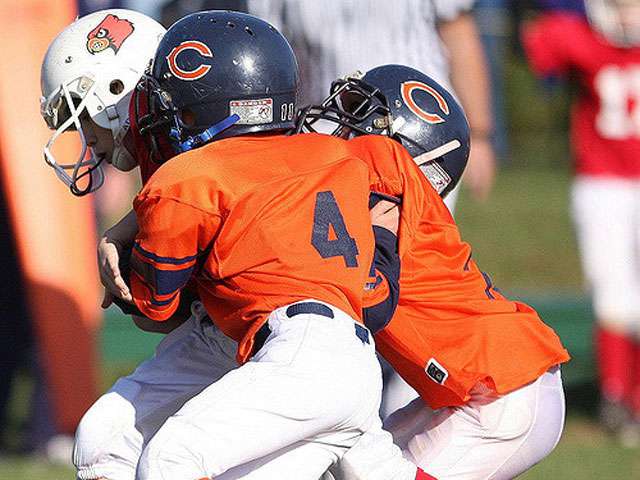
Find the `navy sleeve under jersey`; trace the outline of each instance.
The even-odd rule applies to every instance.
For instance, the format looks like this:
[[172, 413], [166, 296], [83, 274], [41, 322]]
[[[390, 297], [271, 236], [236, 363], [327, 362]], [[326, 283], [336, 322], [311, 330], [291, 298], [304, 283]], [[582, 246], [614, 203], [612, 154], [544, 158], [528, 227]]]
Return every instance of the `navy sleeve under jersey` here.
[[[400, 261], [398, 253], [398, 240], [396, 235], [384, 227], [374, 226], [375, 248], [374, 262], [372, 266], [371, 276], [373, 280], [367, 287], [371, 290], [376, 290], [386, 291], [386, 295], [370, 295], [376, 300], [370, 301], [365, 301], [365, 307], [363, 311], [364, 322], [368, 329], [374, 334], [383, 329], [390, 321], [398, 304], [399, 292]], [[387, 200], [401, 205], [401, 199], [373, 192], [370, 194], [369, 208], [373, 208], [380, 200]]]

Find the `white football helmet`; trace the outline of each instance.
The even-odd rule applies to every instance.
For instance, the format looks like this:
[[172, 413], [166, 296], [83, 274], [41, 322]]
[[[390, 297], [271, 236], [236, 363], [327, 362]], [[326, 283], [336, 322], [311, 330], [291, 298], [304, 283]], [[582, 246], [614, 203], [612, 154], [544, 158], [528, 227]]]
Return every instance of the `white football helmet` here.
[[[122, 143], [129, 128], [129, 99], [139, 79], [155, 54], [156, 48], [165, 30], [158, 22], [138, 12], [121, 9], [111, 9], [96, 12], [77, 19], [58, 35], [51, 43], [42, 64], [41, 77], [41, 114], [49, 127], [55, 131], [43, 150], [46, 163], [54, 169], [58, 177], [78, 196], [93, 192], [102, 185], [105, 177], [100, 163], [105, 159], [120, 170], [129, 171], [138, 164]], [[96, 155], [93, 148], [88, 148], [79, 118], [85, 110], [96, 125], [111, 131], [113, 138], [113, 154], [110, 159]], [[82, 144], [82, 149], [75, 163], [59, 163], [53, 154], [52, 147], [56, 139], [66, 130], [78, 130]], [[78, 182], [82, 177], [85, 187], [80, 187]]]
[[585, 0], [585, 5], [589, 21], [593, 27], [609, 41], [617, 46], [628, 48], [629, 47], [640, 46], [640, 0]]

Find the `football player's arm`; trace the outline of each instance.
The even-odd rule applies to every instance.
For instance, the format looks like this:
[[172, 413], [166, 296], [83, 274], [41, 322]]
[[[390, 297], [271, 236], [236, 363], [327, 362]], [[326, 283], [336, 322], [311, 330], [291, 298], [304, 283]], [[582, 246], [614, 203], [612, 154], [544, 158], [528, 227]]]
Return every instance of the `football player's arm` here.
[[182, 289], [186, 286], [202, 259], [207, 255], [214, 240], [220, 225], [220, 216], [204, 211], [175, 199], [141, 195], [136, 198], [134, 204], [139, 226], [131, 257], [131, 275], [130, 282], [134, 306], [146, 317], [155, 321], [165, 321], [172, 317], [179, 307]]
[[472, 138], [469, 159], [464, 176], [464, 182], [476, 199], [485, 200], [490, 192], [494, 182], [496, 166], [495, 154], [492, 144], [492, 139], [494, 128], [491, 107], [491, 94], [487, 63], [473, 15], [469, 12], [463, 12], [451, 20], [441, 21], [438, 25], [439, 34], [449, 54], [450, 77], [453, 87], [468, 118]]
[[412, 246], [416, 232], [423, 217], [424, 211], [430, 207], [431, 198], [437, 194], [429, 182], [409, 154], [400, 143], [383, 136], [372, 136], [371, 140], [375, 139], [376, 147], [373, 151], [373, 161], [375, 172], [380, 180], [371, 186], [371, 190], [393, 196], [402, 201], [402, 210], [397, 231], [398, 243], [398, 252], [401, 259]]
[[370, 201], [372, 222], [375, 240], [375, 252], [370, 281], [365, 287], [363, 316], [365, 325], [374, 334], [381, 330], [389, 323], [396, 309], [399, 297], [399, 285], [400, 263], [397, 247], [397, 235], [400, 213], [399, 200], [389, 200], [387, 196], [382, 196], [372, 193]]
[[105, 289], [102, 308], [107, 308], [113, 301], [114, 297], [131, 302], [131, 296], [129, 286], [122, 273], [120, 267], [121, 258], [128, 256], [138, 229], [135, 213], [132, 209], [117, 223], [106, 231], [98, 243], [97, 254], [100, 280]]

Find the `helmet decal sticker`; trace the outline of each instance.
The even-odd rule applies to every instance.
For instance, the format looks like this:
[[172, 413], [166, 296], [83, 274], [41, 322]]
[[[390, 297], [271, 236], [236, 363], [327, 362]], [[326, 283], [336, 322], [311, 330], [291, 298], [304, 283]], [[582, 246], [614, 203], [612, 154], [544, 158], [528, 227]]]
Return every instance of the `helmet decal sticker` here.
[[132, 22], [126, 19], [122, 19], [112, 14], [108, 14], [87, 36], [87, 42], [86, 46], [88, 51], [92, 54], [103, 52], [110, 48], [117, 54], [124, 41], [134, 32], [134, 26]]
[[187, 50], [194, 50], [199, 53], [202, 57], [212, 58], [213, 54], [210, 48], [205, 44], [201, 42], [193, 40], [189, 40], [181, 43], [175, 47], [174, 47], [166, 58], [168, 63], [169, 69], [174, 76], [185, 81], [192, 81], [201, 78], [207, 74], [211, 68], [211, 65], [201, 64], [197, 67], [191, 70], [185, 70], [179, 67], [177, 61], [178, 55]]
[[445, 115], [449, 115], [449, 107], [444, 97], [434, 88], [422, 82], [416, 81], [408, 81], [401, 84], [401, 94], [405, 103], [412, 112], [417, 116], [428, 123], [433, 124], [443, 123], [446, 120], [439, 114], [426, 111], [416, 103], [413, 97], [413, 93], [417, 90], [426, 92], [435, 98], [440, 109]]
[[239, 125], [252, 125], [267, 124], [273, 122], [273, 98], [266, 98], [264, 99], [255, 99], [231, 100], [229, 104], [230, 115], [236, 114], [241, 118], [238, 122]]

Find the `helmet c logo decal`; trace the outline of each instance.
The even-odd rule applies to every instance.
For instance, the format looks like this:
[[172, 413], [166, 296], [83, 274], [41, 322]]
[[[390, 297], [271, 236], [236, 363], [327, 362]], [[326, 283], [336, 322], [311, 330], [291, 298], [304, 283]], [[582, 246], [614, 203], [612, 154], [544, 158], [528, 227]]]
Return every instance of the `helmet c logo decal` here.
[[195, 50], [203, 57], [213, 58], [213, 54], [210, 48], [205, 44], [201, 42], [193, 40], [183, 42], [179, 45], [173, 48], [166, 58], [168, 63], [169, 69], [174, 76], [183, 80], [192, 81], [201, 78], [208, 73], [211, 68], [211, 65], [202, 64], [192, 70], [185, 70], [179, 67], [177, 63], [177, 58], [180, 53], [187, 50]]
[[427, 112], [417, 104], [413, 98], [413, 91], [418, 90], [426, 92], [435, 98], [441, 111], [446, 115], [450, 113], [449, 107], [444, 97], [434, 88], [422, 82], [416, 81], [409, 81], [401, 84], [401, 94], [404, 101], [410, 110], [417, 116], [428, 123], [432, 124], [436, 124], [445, 122], [445, 119], [437, 113]]

